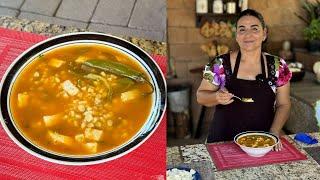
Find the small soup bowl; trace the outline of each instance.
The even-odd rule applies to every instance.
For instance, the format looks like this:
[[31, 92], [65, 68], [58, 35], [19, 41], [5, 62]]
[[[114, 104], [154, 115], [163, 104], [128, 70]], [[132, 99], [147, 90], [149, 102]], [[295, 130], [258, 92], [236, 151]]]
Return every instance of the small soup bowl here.
[[[265, 155], [273, 149], [273, 147], [279, 143], [279, 138], [273, 134], [268, 132], [258, 131], [247, 131], [237, 134], [234, 138], [234, 142], [245, 152], [250, 156], [255, 157], [261, 157]], [[239, 139], [240, 139], [247, 136], [251, 136], [252, 135], [257, 135], [259, 136], [271, 138], [275, 143], [267, 146], [265, 147], [250, 147], [239, 143]]]
[[[48, 161], [60, 164], [71, 165], [85, 165], [96, 164], [116, 159], [134, 150], [144, 142], [154, 133], [161, 122], [166, 108], [166, 91], [167, 93], [165, 78], [158, 65], [145, 51], [133, 44], [120, 38], [100, 33], [86, 32], [73, 33], [56, 36], [43, 41], [33, 46], [24, 52], [14, 60], [7, 70], [1, 81], [1, 90], [0, 94], [1, 104], [0, 103], [1, 112], [0, 116], [2, 125], [4, 129], [9, 136], [16, 144], [29, 153], [35, 156]], [[151, 96], [150, 110], [145, 121], [135, 133], [121, 144], [100, 152], [84, 154], [72, 154], [58, 152], [44, 147], [36, 143], [27, 136], [20, 128], [14, 115], [10, 100], [14, 90], [14, 87], [24, 70], [38, 58], [49, 52], [58, 48], [73, 45], [95, 45], [104, 46], [113, 49], [118, 52], [124, 54], [131, 59], [143, 70], [148, 79], [148, 83], [152, 85], [153, 89]], [[64, 141], [65, 136], [62, 136], [56, 132], [48, 134], [56, 139], [53, 140], [56, 142]], [[88, 137], [95, 140], [97, 134], [89, 129], [90, 133]], [[52, 65], [60, 66], [59, 60]], [[126, 109], [121, 109], [121, 113], [126, 114]], [[90, 149], [94, 144], [87, 143]], [[46, 105], [41, 106], [46, 108]], [[39, 74], [34, 75], [38, 77]]]

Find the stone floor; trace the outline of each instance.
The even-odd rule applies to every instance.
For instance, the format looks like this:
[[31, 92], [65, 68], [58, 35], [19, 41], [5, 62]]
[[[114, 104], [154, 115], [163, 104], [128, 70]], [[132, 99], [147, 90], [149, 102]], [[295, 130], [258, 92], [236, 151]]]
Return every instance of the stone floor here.
[[153, 40], [166, 42], [166, 0], [85, 0], [0, 0], [0, 16], [12, 16], [32, 20], [36, 20], [67, 26], [73, 26], [93, 31], [104, 32], [116, 35], [122, 35], [133, 36]]

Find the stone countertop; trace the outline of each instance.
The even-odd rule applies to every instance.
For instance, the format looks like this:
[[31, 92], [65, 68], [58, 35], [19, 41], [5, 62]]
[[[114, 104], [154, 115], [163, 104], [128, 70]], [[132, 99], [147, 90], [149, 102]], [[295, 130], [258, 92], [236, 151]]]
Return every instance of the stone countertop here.
[[[227, 179], [320, 179], [320, 166], [317, 162], [313, 157], [319, 156], [320, 152], [320, 143], [313, 145], [304, 145], [293, 140], [294, 134], [289, 136], [285, 136], [286, 139], [300, 150], [304, 154], [306, 154], [308, 159], [306, 160], [291, 162], [266, 165], [255, 167], [250, 167], [228, 170], [218, 171], [215, 166], [206, 148], [206, 144], [187, 145], [183, 146], [167, 147], [167, 164], [168, 168], [175, 167], [189, 167], [194, 169], [198, 171], [203, 179], [207, 180], [218, 179], [224, 180]], [[311, 133], [311, 134], [319, 139], [319, 133]], [[311, 151], [314, 154], [310, 154]]]
[[[62, 25], [49, 24], [44, 22], [27, 20], [28, 19], [18, 19], [14, 17], [2, 16], [0, 16], [0, 27], [21, 31], [34, 33], [49, 36], [74, 32], [79, 32], [88, 31], [85, 29], [81, 29], [72, 27], [60, 26]], [[162, 55], [166, 56], [167, 49], [167, 45], [165, 42], [161, 42], [149, 40], [147, 40], [140, 38], [122, 36], [122, 38], [123, 38], [135, 44], [146, 51], [147, 53], [152, 54]]]

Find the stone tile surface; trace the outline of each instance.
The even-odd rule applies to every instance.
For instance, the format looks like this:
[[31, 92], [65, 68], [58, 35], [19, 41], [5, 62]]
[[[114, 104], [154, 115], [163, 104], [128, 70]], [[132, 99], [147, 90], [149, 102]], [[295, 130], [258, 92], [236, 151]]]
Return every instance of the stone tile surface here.
[[8, 7], [12, 8], [19, 9], [24, 1], [25, 0], [0, 0], [0, 6]]
[[24, 11], [36, 13], [44, 15], [53, 16], [60, 3], [61, 0], [25, 0], [21, 8], [21, 11]]
[[142, 29], [154, 30], [161, 31], [165, 31], [166, 27], [166, 1], [164, 0], [158, 0], [154, 1], [146, 0], [137, 0], [129, 23], [129, 27], [132, 27]]
[[57, 12], [56, 16], [59, 17], [67, 19], [76, 20], [85, 22], [89, 22], [90, 18], [91, 18], [95, 8], [98, 1], [99, 0], [62, 0], [62, 2]]
[[73, 26], [79, 28], [85, 28], [87, 27], [87, 23], [85, 23], [77, 21], [68, 20], [54, 17], [41, 15], [37, 14], [30, 13], [26, 12], [21, 12], [19, 16], [17, 17], [31, 20], [37, 20], [53, 24], [56, 24], [66, 26]]
[[129, 36], [137, 37], [146, 39], [160, 41], [164, 41], [164, 36], [163, 32], [157, 31], [153, 31], [143, 30], [125, 27], [108, 25], [92, 23], [90, 23], [88, 29], [92, 31], [96, 31], [101, 32], [108, 33], [116, 35]]
[[135, 0], [100, 0], [98, 4], [95, 12], [92, 19], [92, 22], [112, 25], [127, 26], [128, 23], [130, 18], [131, 12], [134, 6], [135, 2]]
[[18, 10], [8, 8], [4, 7], [0, 7], [0, 16], [11, 16], [16, 17], [18, 14]]
[[11, 16], [20, 18], [24, 18], [32, 20], [37, 20], [68, 27], [73, 26], [77, 28], [84, 28], [93, 31], [102, 32], [119, 36], [129, 36], [162, 42], [166, 42], [167, 37], [166, 26], [166, 22], [167, 18], [166, 13], [166, 0], [0, 0], [0, 15], [5, 16]]

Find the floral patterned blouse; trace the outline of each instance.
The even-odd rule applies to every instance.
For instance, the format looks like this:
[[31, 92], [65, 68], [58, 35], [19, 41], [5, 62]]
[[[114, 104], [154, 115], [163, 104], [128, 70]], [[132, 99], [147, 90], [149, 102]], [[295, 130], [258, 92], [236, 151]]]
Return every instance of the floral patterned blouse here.
[[[272, 89], [275, 94], [276, 92], [277, 87], [281, 87], [289, 82], [292, 76], [292, 74], [289, 69], [284, 59], [267, 53], [262, 53], [266, 56], [267, 62], [268, 76], [267, 81], [269, 85]], [[227, 76], [231, 75], [231, 73], [225, 71], [226, 67], [226, 58], [230, 58], [228, 54], [224, 54], [217, 57], [205, 66], [205, 68], [203, 72], [203, 78], [215, 85], [221, 87], [219, 88], [224, 87], [226, 82]]]

